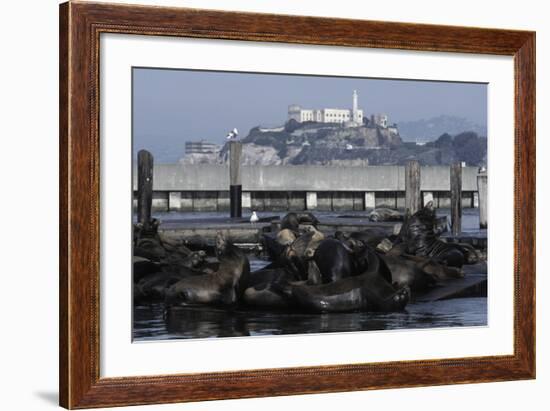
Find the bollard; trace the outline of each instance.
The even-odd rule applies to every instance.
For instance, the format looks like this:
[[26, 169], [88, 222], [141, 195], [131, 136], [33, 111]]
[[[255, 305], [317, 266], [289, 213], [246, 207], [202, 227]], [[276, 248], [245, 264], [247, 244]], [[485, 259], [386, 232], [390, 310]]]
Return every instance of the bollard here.
[[142, 224], [145, 231], [149, 230], [150, 226], [151, 218], [153, 183], [153, 166], [154, 160], [152, 154], [145, 150], [140, 150], [138, 153], [138, 208], [137, 206], [138, 217], [137, 221]]
[[230, 156], [229, 160], [230, 164], [230, 214], [231, 218], [238, 218], [242, 217], [242, 192], [241, 169], [242, 142], [238, 141], [232, 141], [228, 144], [230, 145]]
[[461, 233], [462, 200], [461, 201], [462, 193], [462, 165], [459, 161], [450, 165], [450, 177], [451, 199], [451, 222], [452, 234], [456, 236]]
[[479, 208], [480, 228], [485, 229], [487, 228], [488, 221], [487, 220], [487, 210], [488, 212], [487, 205], [488, 207], [487, 200], [487, 174], [483, 173], [477, 176], [478, 193]]
[[421, 202], [420, 179], [421, 179], [420, 166], [418, 161], [410, 161], [406, 163], [405, 172], [405, 211], [409, 210], [410, 214], [412, 215], [418, 211], [421, 206]]

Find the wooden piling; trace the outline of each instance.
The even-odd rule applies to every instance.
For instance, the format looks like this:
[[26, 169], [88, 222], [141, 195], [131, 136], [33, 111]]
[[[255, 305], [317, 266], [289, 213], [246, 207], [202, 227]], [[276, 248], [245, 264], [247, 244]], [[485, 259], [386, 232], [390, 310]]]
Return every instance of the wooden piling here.
[[420, 165], [418, 161], [410, 161], [406, 163], [405, 172], [405, 210], [409, 210], [411, 215], [415, 213], [420, 209], [421, 205], [421, 199], [420, 180], [421, 178]]
[[138, 205], [137, 209], [138, 215], [137, 221], [142, 224], [143, 228], [147, 231], [150, 227], [153, 191], [153, 168], [154, 160], [152, 154], [145, 150], [140, 150], [138, 153]]
[[462, 195], [462, 166], [461, 162], [454, 162], [450, 167], [450, 178], [451, 200], [451, 226], [453, 235], [459, 235], [461, 232], [462, 201], [461, 199]]
[[487, 199], [488, 195], [487, 188], [487, 173], [482, 173], [477, 176], [478, 195], [479, 207], [480, 228], [485, 229], [487, 228], [487, 214], [488, 208]]
[[241, 168], [242, 144], [240, 141], [232, 141], [229, 143], [230, 153], [229, 163], [230, 169], [230, 214], [231, 218], [238, 218], [242, 217], [242, 191]]

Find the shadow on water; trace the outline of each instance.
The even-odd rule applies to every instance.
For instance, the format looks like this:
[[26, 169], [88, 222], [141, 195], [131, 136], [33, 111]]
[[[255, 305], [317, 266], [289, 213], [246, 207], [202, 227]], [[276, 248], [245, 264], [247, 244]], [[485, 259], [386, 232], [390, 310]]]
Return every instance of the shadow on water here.
[[164, 304], [158, 304], [134, 307], [134, 341], [245, 336], [298, 334], [336, 332], [432, 328], [466, 326], [487, 326], [487, 298], [463, 298], [435, 302], [410, 304], [405, 312], [395, 313], [373, 313], [365, 312], [349, 313], [309, 314], [289, 312], [234, 310], [226, 310], [209, 307], [180, 307], [173, 309], [163, 318]]

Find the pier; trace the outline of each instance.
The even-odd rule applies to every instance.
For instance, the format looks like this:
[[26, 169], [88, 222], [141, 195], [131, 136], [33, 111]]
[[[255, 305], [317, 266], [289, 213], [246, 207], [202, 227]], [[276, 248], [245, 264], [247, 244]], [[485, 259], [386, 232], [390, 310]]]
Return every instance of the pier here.
[[[406, 166], [370, 166], [362, 167], [303, 165], [253, 166], [241, 165], [239, 175], [233, 174], [235, 181], [231, 185], [229, 165], [198, 164], [194, 165], [168, 164], [155, 164], [152, 199], [152, 211], [211, 212], [230, 211], [230, 186], [235, 197], [239, 187], [242, 210], [269, 211], [355, 211], [370, 210], [376, 207], [406, 208]], [[420, 174], [420, 206], [432, 200], [436, 208], [451, 208], [451, 175], [449, 166], [420, 166], [414, 175]], [[486, 205], [486, 175], [480, 175], [477, 167], [461, 167], [461, 185], [460, 204], [462, 208], [480, 207], [484, 212]], [[137, 207], [137, 168], [133, 174], [134, 207]]]

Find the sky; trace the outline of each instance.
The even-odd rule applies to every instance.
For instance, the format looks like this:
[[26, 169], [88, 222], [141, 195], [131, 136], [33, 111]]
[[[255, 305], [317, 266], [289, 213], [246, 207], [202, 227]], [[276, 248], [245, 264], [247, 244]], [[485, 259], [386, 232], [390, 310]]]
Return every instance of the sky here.
[[368, 117], [373, 113], [387, 113], [390, 122], [411, 121], [446, 115], [462, 117], [486, 127], [487, 109], [486, 84], [404, 80], [290, 75], [169, 69], [133, 68], [133, 139], [135, 151], [145, 148], [164, 161], [176, 161], [183, 156], [185, 142], [204, 140], [223, 144], [228, 131], [236, 127], [243, 139], [249, 130], [257, 125], [270, 126], [282, 125], [286, 121], [288, 105], [297, 104], [305, 108], [351, 108], [353, 90], [358, 90], [359, 106]]

